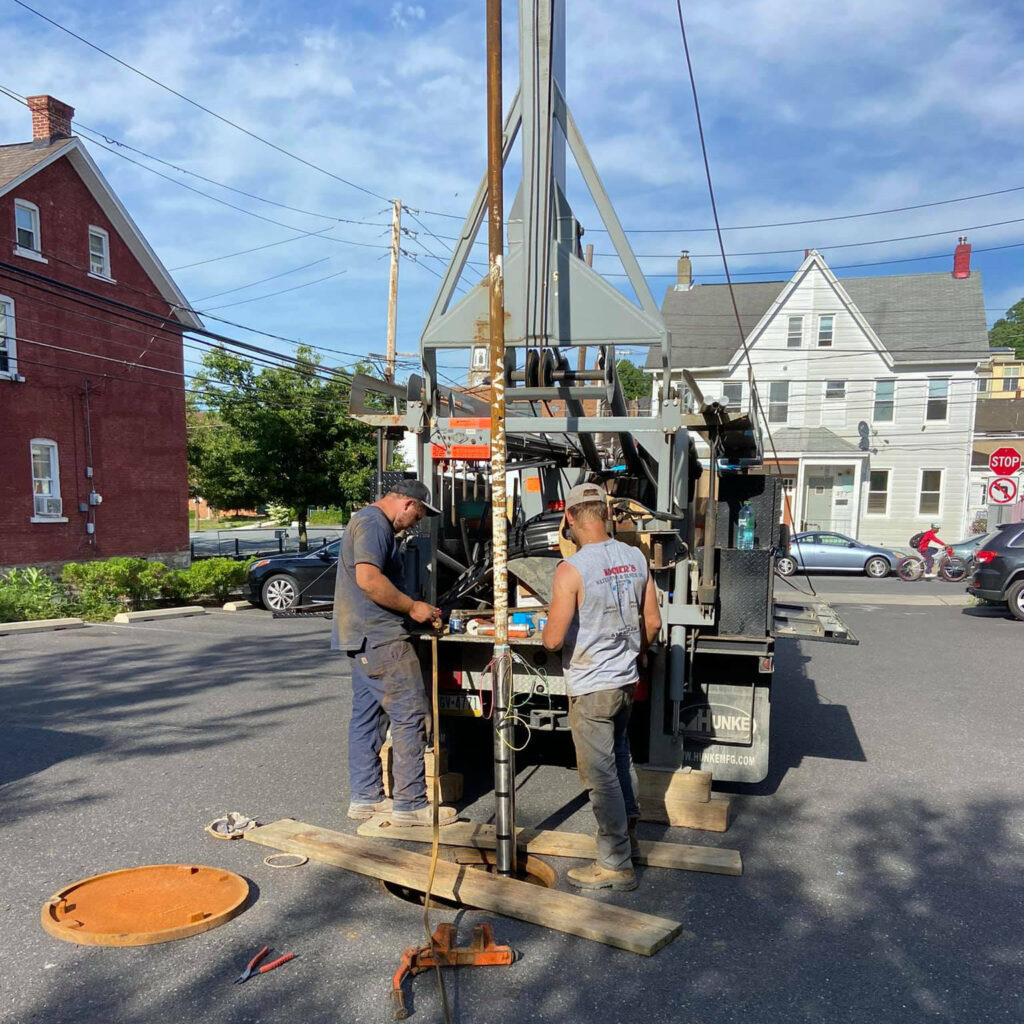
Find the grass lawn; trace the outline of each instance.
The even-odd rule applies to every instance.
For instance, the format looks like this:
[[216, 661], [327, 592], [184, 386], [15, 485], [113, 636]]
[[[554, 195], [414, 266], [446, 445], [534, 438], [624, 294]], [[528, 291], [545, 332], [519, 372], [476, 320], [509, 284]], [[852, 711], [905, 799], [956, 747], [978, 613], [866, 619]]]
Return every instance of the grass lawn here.
[[234, 516], [215, 519], [201, 519], [197, 525], [193, 516], [189, 518], [189, 530], [195, 532], [212, 531], [257, 524], [264, 521], [258, 517], [240, 516]]

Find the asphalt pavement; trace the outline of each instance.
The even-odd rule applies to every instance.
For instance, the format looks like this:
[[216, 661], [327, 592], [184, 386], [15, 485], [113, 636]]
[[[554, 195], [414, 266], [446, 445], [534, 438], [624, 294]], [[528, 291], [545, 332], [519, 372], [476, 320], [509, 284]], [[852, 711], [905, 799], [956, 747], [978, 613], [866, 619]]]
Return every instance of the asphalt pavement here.
[[[0, 1020], [20, 1024], [198, 1022], [275, 1024], [390, 1021], [387, 988], [403, 947], [423, 942], [422, 910], [385, 893], [373, 880], [316, 863], [289, 870], [269, 869], [262, 846], [210, 838], [203, 826], [231, 809], [268, 821], [287, 816], [350, 833], [357, 824], [346, 819], [346, 685], [323, 619], [282, 619], [253, 611], [0, 639], [0, 824], [5, 864], [0, 889], [5, 954], [0, 972]], [[858, 646], [779, 641], [773, 699], [773, 755], [769, 778], [757, 787], [733, 787], [733, 823], [725, 835], [641, 825], [641, 836], [739, 849], [746, 866], [742, 878], [644, 869], [637, 892], [592, 897], [679, 920], [683, 934], [651, 959], [526, 924], [468, 910], [457, 914], [463, 942], [475, 921], [492, 920], [498, 939], [522, 950], [514, 967], [471, 969], [447, 975], [454, 1021], [677, 1022], [768, 1024], [899, 1021], [1018, 1022], [1022, 1016], [1024, 880], [1024, 719], [1020, 692], [1024, 626], [998, 609], [865, 604], [844, 605], [842, 614], [862, 643]], [[40, 908], [51, 894], [77, 879], [113, 869], [153, 863], [210, 863], [249, 878], [256, 899], [239, 918], [201, 935], [156, 946], [106, 948], [62, 943], [39, 927]], [[587, 832], [594, 828], [565, 744], [538, 738], [518, 760], [518, 823]], [[467, 818], [488, 822], [492, 813], [485, 745], [452, 751], [453, 767], [468, 773]], [[239, 987], [230, 982], [265, 943], [298, 959]], [[429, 974], [416, 980], [413, 1020], [440, 1020], [436, 982]], [[563, 885], [571, 861], [549, 858]], [[887, 582], [860, 581], [869, 596]]]

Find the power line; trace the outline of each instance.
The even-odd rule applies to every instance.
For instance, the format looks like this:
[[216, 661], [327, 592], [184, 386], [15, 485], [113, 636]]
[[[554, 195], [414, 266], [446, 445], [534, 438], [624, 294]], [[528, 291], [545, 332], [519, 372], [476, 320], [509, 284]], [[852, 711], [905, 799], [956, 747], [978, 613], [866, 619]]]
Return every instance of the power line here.
[[204, 302], [210, 299], [219, 297], [239, 291], [286, 276], [317, 265], [321, 263], [330, 261], [328, 256], [323, 258], [303, 265], [250, 283], [197, 299], [196, 302]]
[[355, 183], [293, 153], [245, 128], [165, 84], [74, 32], [60, 23], [48, 17], [21, 0], [13, 0], [16, 4], [118, 64], [218, 120], [276, 151], [295, 160], [300, 163], [357, 190], [387, 202], [392, 202], [387, 197], [371, 189]]
[[212, 310], [221, 309], [266, 299], [314, 285], [343, 275], [347, 273], [346, 269], [295, 286], [259, 296], [216, 306], [209, 308]]

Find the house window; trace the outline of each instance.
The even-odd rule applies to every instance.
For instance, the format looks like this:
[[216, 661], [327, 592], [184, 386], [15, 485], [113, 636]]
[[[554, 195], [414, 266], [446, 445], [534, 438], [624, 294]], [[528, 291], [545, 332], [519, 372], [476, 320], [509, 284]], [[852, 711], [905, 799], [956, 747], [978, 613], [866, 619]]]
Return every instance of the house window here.
[[880, 380], [876, 382], [873, 415], [873, 420], [877, 422], [893, 422], [894, 416], [895, 380]]
[[803, 321], [803, 316], [790, 316], [788, 319], [787, 348], [800, 348], [802, 345]]
[[15, 219], [15, 254], [39, 260], [43, 260], [41, 253], [41, 245], [39, 211], [36, 205], [25, 200], [14, 199]]
[[1014, 393], [1020, 387], [1020, 367], [1016, 366], [1003, 366], [1002, 388], [1003, 392], [1007, 392]]
[[109, 251], [109, 237], [106, 230], [90, 225], [88, 233], [90, 274], [107, 279], [111, 278]]
[[826, 400], [833, 399], [845, 400], [846, 395], [845, 388], [845, 381], [840, 380], [836, 381], [826, 381], [825, 396]]
[[982, 376], [978, 378], [978, 390], [979, 394], [986, 394], [989, 390], [990, 377]]
[[943, 421], [947, 420], [948, 404], [949, 378], [933, 378], [928, 381], [928, 396], [926, 412], [926, 420], [933, 421]]
[[824, 315], [819, 317], [818, 328], [818, 347], [832, 347], [833, 343], [834, 323], [834, 315]]
[[788, 421], [789, 381], [772, 381], [769, 386], [769, 399], [768, 422], [773, 423], [784, 423]]
[[941, 507], [941, 489], [943, 470], [923, 470], [921, 474], [921, 485], [919, 503], [919, 515], [938, 515]]
[[13, 300], [5, 296], [0, 296], [0, 375], [13, 377], [17, 372], [17, 366]]
[[885, 515], [887, 511], [889, 484], [890, 470], [874, 470], [870, 471], [867, 513], [873, 515]]
[[725, 383], [723, 386], [723, 402], [727, 408], [737, 410], [742, 407], [743, 395], [743, 387], [742, 383]]
[[488, 352], [488, 348], [484, 346], [473, 347], [472, 354], [472, 370], [485, 370], [489, 367]]
[[33, 483], [34, 519], [51, 519], [61, 517], [62, 509], [59, 474], [58, 453], [56, 442], [46, 439], [33, 439], [30, 443]]

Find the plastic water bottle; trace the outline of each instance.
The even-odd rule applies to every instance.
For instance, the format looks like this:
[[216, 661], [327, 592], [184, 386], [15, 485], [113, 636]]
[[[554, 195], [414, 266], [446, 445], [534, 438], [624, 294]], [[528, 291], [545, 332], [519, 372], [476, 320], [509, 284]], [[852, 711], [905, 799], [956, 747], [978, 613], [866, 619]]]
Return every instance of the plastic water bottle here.
[[755, 518], [753, 507], [746, 501], [740, 508], [737, 524], [736, 540], [737, 548], [744, 550], [754, 550]]

